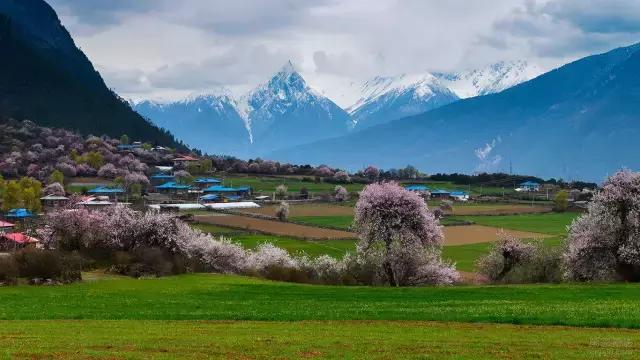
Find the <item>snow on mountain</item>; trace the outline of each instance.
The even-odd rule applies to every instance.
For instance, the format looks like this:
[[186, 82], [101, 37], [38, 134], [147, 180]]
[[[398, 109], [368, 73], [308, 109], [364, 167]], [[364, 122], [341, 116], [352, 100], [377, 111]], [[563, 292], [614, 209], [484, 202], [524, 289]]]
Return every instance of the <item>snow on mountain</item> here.
[[[346, 134], [350, 120], [349, 115], [334, 103], [311, 88], [297, 71], [291, 62], [287, 62], [270, 80], [244, 95], [236, 99], [227, 91], [221, 90], [211, 94], [195, 95], [176, 102], [163, 104], [146, 101], [135, 105], [136, 110], [149, 118], [155, 123], [174, 132], [182, 140], [207, 152], [215, 151], [219, 153], [220, 148], [232, 144], [241, 144], [243, 150], [242, 154], [258, 155], [263, 151], [271, 151], [279, 147], [296, 145], [325, 138]], [[233, 145], [228, 154], [239, 155], [232, 150], [238, 147]]]
[[359, 129], [422, 113], [458, 100], [457, 96], [451, 91], [436, 77], [429, 73], [411, 75], [405, 74], [394, 77], [376, 77], [363, 83], [360, 89], [361, 98], [348, 108], [351, 115], [354, 126]]
[[537, 65], [531, 64], [525, 61], [502, 61], [483, 68], [451, 73], [436, 73], [435, 76], [439, 78], [441, 82], [455, 93], [459, 98], [466, 98], [495, 93], [499, 92], [534, 78], [543, 72]]
[[260, 149], [268, 149], [294, 143], [298, 144], [319, 139], [342, 135], [347, 131], [350, 118], [346, 112], [330, 100], [311, 88], [297, 71], [290, 61], [266, 83], [259, 86], [241, 99], [239, 103], [240, 113], [244, 115], [249, 121], [254, 143]]

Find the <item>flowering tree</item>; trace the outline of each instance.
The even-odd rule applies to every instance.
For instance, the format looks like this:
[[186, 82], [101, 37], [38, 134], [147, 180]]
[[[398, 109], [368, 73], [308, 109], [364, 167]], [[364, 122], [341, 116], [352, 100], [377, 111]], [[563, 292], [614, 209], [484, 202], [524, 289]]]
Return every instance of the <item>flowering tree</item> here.
[[192, 176], [188, 171], [184, 170], [179, 170], [174, 172], [174, 175], [176, 179], [179, 183], [185, 183], [189, 182], [192, 178]]
[[118, 170], [116, 169], [115, 165], [114, 165], [110, 163], [104, 165], [98, 170], [97, 175], [102, 178], [111, 179], [115, 178], [118, 174]]
[[66, 195], [65, 194], [65, 190], [64, 188], [60, 183], [54, 182], [45, 187], [43, 191], [45, 195], [62, 196]]
[[342, 186], [339, 185], [334, 188], [334, 199], [339, 202], [342, 202], [348, 200], [349, 196], [349, 194], [346, 188]]
[[280, 221], [284, 221], [288, 219], [289, 215], [289, 203], [282, 201], [276, 210], [276, 216]]
[[281, 199], [285, 197], [287, 193], [288, 189], [284, 184], [281, 184], [276, 187], [275, 193], [276, 197], [280, 198]]
[[380, 173], [379, 169], [373, 166], [368, 166], [363, 172], [364, 176], [373, 181], [374, 180], [378, 178]]
[[640, 281], [640, 174], [625, 170], [617, 173], [609, 178], [604, 184], [602, 190], [594, 196], [587, 213], [574, 220], [569, 229], [568, 245], [564, 256], [566, 264], [566, 276], [570, 279], [582, 281], [595, 280], [611, 280]]
[[500, 236], [501, 240], [493, 244], [488, 254], [478, 260], [477, 265], [479, 271], [493, 281], [498, 281], [503, 279], [515, 266], [531, 259], [535, 255], [536, 247], [532, 244], [526, 243], [512, 236], [502, 233]]
[[323, 166], [318, 167], [314, 172], [316, 176], [321, 177], [332, 177], [334, 173], [334, 171], [328, 167], [323, 165]]
[[343, 183], [347, 183], [351, 181], [351, 179], [348, 173], [344, 171], [339, 171], [334, 174], [333, 179], [334, 181]]
[[[430, 269], [427, 273], [434, 274], [434, 268], [449, 267], [433, 260], [440, 259], [439, 254], [440, 247], [443, 240], [443, 234], [438, 221], [428, 209], [426, 204], [420, 196], [407, 190], [395, 183], [369, 184], [362, 192], [356, 205], [354, 225], [358, 231], [360, 239], [358, 246], [358, 251], [364, 253], [378, 253], [381, 260], [381, 266], [389, 284], [394, 286], [414, 284], [419, 281], [418, 275]], [[455, 281], [455, 277], [437, 277], [433, 283], [449, 283]], [[455, 274], [450, 266], [450, 271], [443, 271], [442, 274]], [[422, 279], [434, 280], [425, 274]]]

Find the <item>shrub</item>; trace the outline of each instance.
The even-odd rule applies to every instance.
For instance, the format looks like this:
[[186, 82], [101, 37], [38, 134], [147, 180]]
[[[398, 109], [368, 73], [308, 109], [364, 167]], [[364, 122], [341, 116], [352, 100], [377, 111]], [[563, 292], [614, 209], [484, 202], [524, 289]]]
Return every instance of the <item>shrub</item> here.
[[559, 191], [558, 191], [554, 198], [554, 210], [559, 212], [563, 212], [567, 210], [568, 206], [568, 201], [569, 193], [565, 190], [561, 190]]
[[488, 254], [478, 260], [476, 265], [480, 273], [486, 276], [492, 281], [500, 281], [515, 267], [530, 260], [534, 255], [536, 251], [536, 247], [532, 244], [526, 243], [517, 238], [501, 234], [501, 240], [492, 245]]
[[13, 256], [7, 254], [0, 256], [0, 285], [12, 285], [17, 283], [17, 279], [19, 275], [19, 271], [18, 266]]
[[67, 254], [52, 250], [43, 250], [31, 248], [26, 248], [16, 252], [14, 255], [20, 277], [32, 279], [49, 279], [64, 282], [71, 282], [81, 280], [82, 260], [77, 254]]
[[286, 197], [287, 191], [288, 190], [287, 187], [283, 184], [276, 186], [275, 194], [277, 198], [282, 199]]
[[342, 186], [339, 185], [334, 188], [334, 199], [339, 202], [343, 202], [349, 199], [349, 194], [346, 188]]
[[285, 221], [288, 219], [289, 215], [289, 204], [286, 202], [281, 202], [277, 209], [276, 210], [276, 217], [281, 221]]

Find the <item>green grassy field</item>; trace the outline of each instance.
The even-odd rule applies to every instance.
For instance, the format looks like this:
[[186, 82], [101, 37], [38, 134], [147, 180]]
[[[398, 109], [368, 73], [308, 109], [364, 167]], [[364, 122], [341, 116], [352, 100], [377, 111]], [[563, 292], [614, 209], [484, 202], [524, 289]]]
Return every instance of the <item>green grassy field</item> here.
[[636, 284], [570, 284], [548, 285], [429, 287], [405, 288], [325, 286], [275, 282], [245, 277], [208, 274], [192, 274], [158, 279], [107, 279], [61, 286], [38, 287], [22, 286], [0, 288], [0, 320], [88, 319], [101, 320], [254, 320], [277, 321], [317, 320], [414, 320], [580, 326], [640, 328], [640, 287]]
[[[475, 264], [476, 260], [488, 253], [492, 243], [477, 243], [476, 244], [472, 244], [452, 246], [443, 246], [443, 258], [456, 263], [456, 270], [471, 272], [475, 271]], [[562, 237], [552, 237], [543, 239], [543, 243], [548, 246], [560, 246]]]
[[289, 237], [246, 232], [217, 226], [208, 224], [192, 224], [192, 226], [214, 235], [221, 235], [232, 240], [247, 248], [254, 249], [260, 244], [265, 243], [271, 243], [286, 250], [292, 254], [299, 254], [303, 253], [311, 257], [316, 257], [322, 255], [329, 255], [338, 258], [342, 257], [346, 252], [355, 250], [355, 241], [345, 240], [326, 240], [318, 241]]
[[355, 321], [253, 322], [161, 321], [98, 320], [94, 321], [39, 321], [3, 322], [0, 328], [0, 351], [6, 358], [62, 358], [66, 359], [105, 358], [148, 358], [163, 359], [186, 358], [190, 359], [223, 358], [261, 359], [265, 358], [296, 359], [304, 358], [373, 359], [408, 358], [413, 359], [438, 358], [473, 359], [541, 359], [554, 358], [571, 359], [588, 358], [631, 359], [636, 356], [640, 342], [640, 332], [636, 330], [499, 325], [491, 324], [458, 324], [431, 322]]
[[[328, 193], [332, 192], [336, 185], [324, 182], [317, 183], [313, 181], [302, 181], [302, 178], [274, 177], [240, 176], [230, 176], [221, 178], [225, 186], [251, 186], [254, 192], [269, 193], [273, 193], [277, 186], [284, 184], [290, 193], [298, 193], [304, 186], [310, 193], [317, 192]], [[353, 192], [362, 190], [365, 184], [344, 184], [348, 191]]]
[[333, 216], [298, 216], [290, 218], [290, 220], [296, 222], [308, 225], [324, 227], [330, 227], [342, 229], [349, 229], [353, 222], [353, 216], [349, 215], [335, 215]]
[[507, 229], [542, 233], [559, 236], [567, 235], [567, 226], [580, 214], [573, 212], [567, 212], [565, 213], [526, 214], [518, 215], [479, 216], [453, 216], [452, 219], [469, 220], [477, 224]]

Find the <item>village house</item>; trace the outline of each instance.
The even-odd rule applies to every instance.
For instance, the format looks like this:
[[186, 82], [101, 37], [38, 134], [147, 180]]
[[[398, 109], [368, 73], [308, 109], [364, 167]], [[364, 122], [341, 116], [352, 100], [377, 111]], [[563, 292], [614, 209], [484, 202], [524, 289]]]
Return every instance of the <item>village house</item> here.
[[122, 197], [125, 193], [125, 189], [117, 187], [102, 186], [98, 186], [98, 187], [88, 190], [86, 194], [97, 196], [106, 196], [111, 200], [115, 201]]
[[23, 248], [28, 247], [37, 247], [40, 242], [38, 239], [28, 236], [22, 233], [15, 232], [13, 233], [0, 233], [0, 251], [12, 251]]
[[218, 179], [212, 178], [198, 178], [193, 181], [196, 188], [203, 190], [209, 187], [219, 185], [223, 182], [222, 181]]
[[8, 222], [7, 222], [0, 220], [0, 233], [6, 233], [12, 231], [15, 226], [15, 224]]
[[222, 197], [224, 201], [238, 201], [246, 198], [250, 195], [251, 191], [250, 187], [246, 186], [236, 187], [228, 187], [216, 185], [204, 189], [203, 192], [206, 194], [214, 194], [218, 195]]
[[165, 183], [161, 185], [155, 186], [156, 191], [160, 193], [166, 194], [177, 195], [185, 195], [189, 193], [189, 191], [193, 189], [192, 185], [182, 184], [172, 181]]
[[533, 192], [539, 192], [540, 190], [540, 185], [538, 182], [532, 181], [528, 181], [521, 183], [519, 186], [520, 191]]
[[68, 197], [64, 196], [50, 195], [46, 195], [48, 196], [42, 197], [40, 199], [42, 203], [43, 207], [53, 209], [53, 208], [57, 208], [65, 205], [68, 203], [69, 199]]
[[33, 213], [30, 211], [26, 209], [22, 208], [17, 208], [15, 209], [11, 209], [5, 216], [6, 218], [19, 220], [26, 219], [33, 217]]
[[175, 166], [182, 166], [183, 168], [187, 168], [190, 164], [195, 163], [199, 160], [198, 159], [194, 157], [187, 155], [183, 155], [177, 157], [173, 159], [174, 165]]

